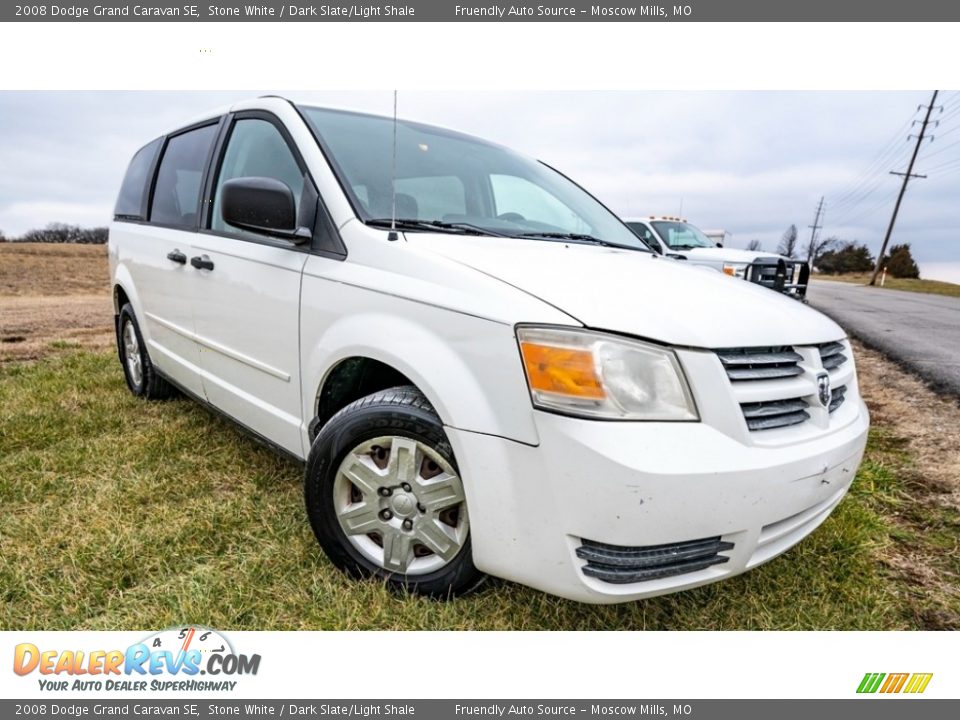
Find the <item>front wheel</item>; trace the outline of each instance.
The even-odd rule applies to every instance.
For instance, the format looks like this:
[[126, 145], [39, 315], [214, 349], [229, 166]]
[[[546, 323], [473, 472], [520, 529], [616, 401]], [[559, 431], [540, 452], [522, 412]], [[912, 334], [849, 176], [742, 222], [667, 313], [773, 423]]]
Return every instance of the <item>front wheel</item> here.
[[132, 307], [128, 302], [120, 310], [117, 325], [117, 335], [119, 355], [128, 388], [136, 396], [151, 400], [168, 399], [176, 394], [176, 390], [157, 373], [151, 361]]
[[305, 495], [308, 514], [315, 536], [334, 565], [355, 577], [379, 577], [394, 589], [437, 597], [451, 597], [471, 591], [484, 577], [473, 565], [465, 494], [452, 450], [433, 407], [415, 387], [407, 386], [381, 391], [351, 403], [331, 418], [313, 442], [305, 477]]

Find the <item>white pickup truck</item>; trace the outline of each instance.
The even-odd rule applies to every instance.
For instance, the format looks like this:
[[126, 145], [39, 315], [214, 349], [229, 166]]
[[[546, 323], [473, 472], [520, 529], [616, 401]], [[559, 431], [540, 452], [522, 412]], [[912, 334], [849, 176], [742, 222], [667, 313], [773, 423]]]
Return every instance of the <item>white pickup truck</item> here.
[[624, 218], [626, 225], [652, 249], [662, 255], [708, 267], [732, 276], [760, 284], [800, 300], [804, 300], [809, 278], [809, 268], [806, 262], [789, 258], [775, 254], [724, 247], [693, 225], [677, 217], [651, 217], [645, 218]]

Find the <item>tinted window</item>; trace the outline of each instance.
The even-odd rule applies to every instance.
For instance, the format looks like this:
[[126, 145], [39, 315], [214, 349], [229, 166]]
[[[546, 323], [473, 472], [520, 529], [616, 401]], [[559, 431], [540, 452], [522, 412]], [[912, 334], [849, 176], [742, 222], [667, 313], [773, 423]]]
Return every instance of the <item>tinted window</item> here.
[[143, 203], [149, 180], [150, 170], [162, 140], [158, 138], [139, 150], [132, 159], [128, 167], [120, 190], [115, 209], [115, 216], [143, 219]]
[[195, 227], [198, 210], [203, 172], [210, 148], [216, 136], [217, 125], [210, 125], [175, 136], [169, 140], [162, 157], [155, 185], [150, 216], [151, 222], [186, 228]]
[[268, 121], [259, 119], [241, 119], [235, 123], [223, 158], [214, 196], [213, 216], [211, 225], [214, 230], [253, 235], [249, 232], [227, 225], [222, 218], [220, 200], [222, 185], [229, 180], [241, 177], [268, 177], [283, 182], [292, 190], [299, 211], [304, 184], [304, 175], [289, 147], [277, 127]]

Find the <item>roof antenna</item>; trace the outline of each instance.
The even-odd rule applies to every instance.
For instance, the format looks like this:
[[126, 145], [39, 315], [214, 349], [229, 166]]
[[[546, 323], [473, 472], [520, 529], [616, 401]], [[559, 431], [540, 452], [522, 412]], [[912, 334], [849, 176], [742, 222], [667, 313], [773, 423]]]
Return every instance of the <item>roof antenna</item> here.
[[396, 232], [396, 174], [397, 152], [397, 90], [393, 91], [393, 136], [391, 180], [392, 201], [391, 220], [391, 229], [388, 235], [388, 241], [394, 241], [398, 240], [398, 235]]

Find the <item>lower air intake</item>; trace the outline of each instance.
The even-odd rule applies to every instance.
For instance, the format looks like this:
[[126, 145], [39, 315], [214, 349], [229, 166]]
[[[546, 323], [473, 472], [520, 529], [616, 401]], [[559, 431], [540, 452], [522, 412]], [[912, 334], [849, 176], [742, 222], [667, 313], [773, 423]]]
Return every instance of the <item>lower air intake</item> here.
[[693, 572], [730, 561], [728, 557], [718, 553], [734, 548], [734, 543], [722, 541], [720, 537], [661, 545], [632, 547], [611, 545], [584, 539], [576, 552], [577, 556], [588, 562], [581, 570], [586, 575], [612, 584], [626, 584], [651, 580]]

